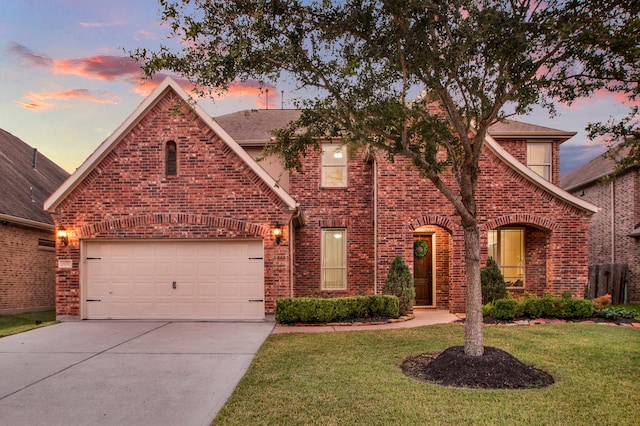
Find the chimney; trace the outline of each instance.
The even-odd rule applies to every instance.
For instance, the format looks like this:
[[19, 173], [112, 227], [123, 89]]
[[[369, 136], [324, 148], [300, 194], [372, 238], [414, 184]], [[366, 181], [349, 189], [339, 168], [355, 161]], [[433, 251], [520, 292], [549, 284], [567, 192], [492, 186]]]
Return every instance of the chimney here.
[[36, 169], [37, 163], [37, 157], [38, 151], [37, 153], [37, 148], [33, 148], [32, 161], [32, 168], [35, 169]]

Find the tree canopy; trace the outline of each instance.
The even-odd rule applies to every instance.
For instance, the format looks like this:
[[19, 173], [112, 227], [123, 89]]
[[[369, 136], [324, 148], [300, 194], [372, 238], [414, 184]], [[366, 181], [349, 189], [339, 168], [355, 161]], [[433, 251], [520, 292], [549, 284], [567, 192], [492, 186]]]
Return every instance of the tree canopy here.
[[[626, 0], [601, 0], [597, 2], [578, 0], [335, 0], [312, 1], [292, 0], [236, 0], [216, 2], [204, 0], [161, 1], [162, 17], [185, 47], [177, 52], [165, 47], [152, 52], [140, 48], [131, 55], [144, 62], [143, 69], [148, 76], [166, 68], [187, 78], [203, 91], [225, 91], [232, 81], [252, 79], [275, 83], [284, 78], [295, 81], [299, 88], [314, 88], [316, 96], [298, 100], [303, 113], [298, 121], [277, 132], [275, 148], [283, 154], [287, 168], [300, 168], [300, 159], [311, 146], [319, 149], [320, 138], [338, 136], [346, 142], [366, 145], [391, 157], [405, 155], [450, 201], [460, 217], [465, 233], [465, 264], [467, 279], [467, 315], [465, 352], [469, 355], [482, 355], [482, 323], [480, 285], [479, 231], [476, 216], [476, 188], [480, 171], [478, 166], [487, 130], [495, 122], [515, 114], [524, 114], [540, 104], [553, 114], [555, 102], [570, 102], [600, 90], [627, 91], [638, 85], [629, 63], [629, 47], [623, 35], [637, 16], [637, 7]], [[444, 171], [450, 172], [454, 179], [442, 179]]]

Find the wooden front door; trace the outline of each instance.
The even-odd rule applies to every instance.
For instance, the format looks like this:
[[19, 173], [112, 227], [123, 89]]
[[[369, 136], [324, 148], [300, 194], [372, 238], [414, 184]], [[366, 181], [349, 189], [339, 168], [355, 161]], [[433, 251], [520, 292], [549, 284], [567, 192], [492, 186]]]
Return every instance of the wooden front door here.
[[[416, 297], [415, 306], [433, 306], [434, 302], [433, 297], [433, 284], [432, 245], [432, 235], [424, 235], [415, 237], [414, 241], [423, 241], [426, 245], [426, 253], [423, 255], [416, 255], [416, 250], [414, 250], [414, 281], [416, 293]], [[418, 250], [419, 252], [422, 251], [421, 247], [414, 245]]]

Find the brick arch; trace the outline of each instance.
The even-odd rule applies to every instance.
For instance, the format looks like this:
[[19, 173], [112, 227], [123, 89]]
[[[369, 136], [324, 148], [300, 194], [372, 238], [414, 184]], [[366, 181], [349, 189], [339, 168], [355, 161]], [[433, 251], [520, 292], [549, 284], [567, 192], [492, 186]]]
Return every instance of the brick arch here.
[[423, 226], [433, 225], [443, 227], [448, 233], [453, 234], [456, 227], [449, 217], [445, 216], [437, 215], [426, 215], [411, 221], [408, 226], [411, 231], [413, 231]]
[[99, 233], [119, 229], [133, 228], [141, 226], [163, 224], [176, 224], [199, 225], [211, 228], [220, 228], [247, 233], [253, 235], [267, 237], [270, 233], [270, 228], [266, 226], [244, 221], [237, 220], [225, 217], [207, 216], [203, 215], [180, 213], [157, 213], [152, 214], [132, 216], [110, 220], [85, 226], [76, 231], [78, 237], [90, 236]]
[[526, 224], [533, 225], [539, 228], [550, 231], [555, 231], [557, 228], [557, 222], [550, 219], [532, 214], [514, 214], [498, 217], [490, 220], [480, 225], [480, 231], [486, 231], [513, 224]]

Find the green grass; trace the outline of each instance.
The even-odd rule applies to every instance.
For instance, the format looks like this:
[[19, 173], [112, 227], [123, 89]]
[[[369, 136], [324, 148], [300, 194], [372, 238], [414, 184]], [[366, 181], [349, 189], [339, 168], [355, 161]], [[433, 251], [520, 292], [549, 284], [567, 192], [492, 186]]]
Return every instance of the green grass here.
[[463, 344], [463, 326], [452, 324], [399, 330], [280, 334], [270, 336], [259, 351], [247, 373], [214, 421], [213, 425], [272, 425], [412, 425], [416, 424], [457, 425], [579, 425], [587, 424], [637, 425], [640, 403], [640, 332], [639, 328], [569, 323], [528, 327], [485, 327], [485, 344], [503, 349], [525, 362], [550, 372], [556, 379], [555, 385], [542, 389], [520, 390], [487, 390], [451, 388], [416, 381], [403, 375], [398, 366], [406, 356], [423, 352], [436, 353], [450, 346]]
[[[49, 311], [45, 311], [32, 313], [25, 313], [13, 315], [4, 315], [0, 316], [0, 337], [2, 337], [30, 330], [36, 328], [42, 327], [56, 323], [55, 314], [54, 309]], [[40, 325], [36, 325], [36, 320], [42, 321]]]

